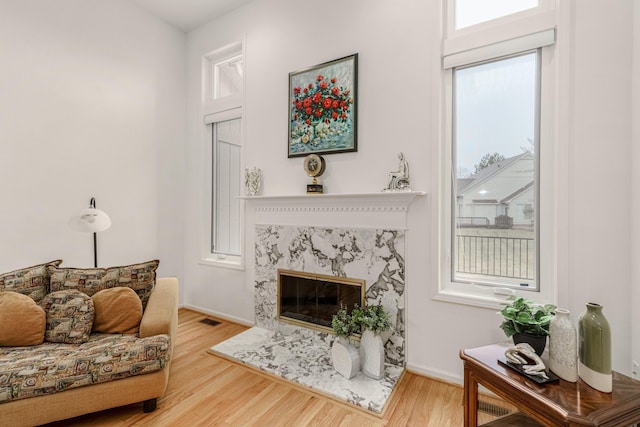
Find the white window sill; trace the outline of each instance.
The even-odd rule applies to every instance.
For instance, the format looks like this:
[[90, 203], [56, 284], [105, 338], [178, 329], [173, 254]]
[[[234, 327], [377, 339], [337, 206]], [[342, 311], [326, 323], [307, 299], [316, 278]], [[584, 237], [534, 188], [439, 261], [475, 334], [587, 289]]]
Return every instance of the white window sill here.
[[473, 294], [469, 292], [465, 292], [450, 290], [441, 290], [432, 296], [433, 300], [472, 306], [497, 310], [501, 310], [504, 306], [510, 300], [508, 296], [499, 296], [487, 294]]
[[244, 270], [244, 263], [241, 257], [229, 257], [225, 259], [220, 258], [213, 254], [210, 255], [212, 256], [199, 259], [199, 264], [208, 266], [224, 268], [238, 270]]

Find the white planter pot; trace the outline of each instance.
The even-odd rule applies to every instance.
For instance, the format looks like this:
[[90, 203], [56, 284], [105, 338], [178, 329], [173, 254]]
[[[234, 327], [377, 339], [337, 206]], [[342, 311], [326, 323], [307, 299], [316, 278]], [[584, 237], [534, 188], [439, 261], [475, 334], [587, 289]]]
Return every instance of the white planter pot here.
[[340, 337], [335, 340], [332, 346], [331, 353], [333, 365], [335, 370], [346, 378], [349, 379], [353, 378], [359, 370], [360, 362], [360, 357], [357, 349], [345, 338]]
[[367, 376], [374, 379], [381, 379], [384, 375], [384, 361], [385, 357], [384, 350], [384, 345], [381, 337], [370, 330], [366, 329], [362, 335], [360, 345], [360, 360], [362, 372]]

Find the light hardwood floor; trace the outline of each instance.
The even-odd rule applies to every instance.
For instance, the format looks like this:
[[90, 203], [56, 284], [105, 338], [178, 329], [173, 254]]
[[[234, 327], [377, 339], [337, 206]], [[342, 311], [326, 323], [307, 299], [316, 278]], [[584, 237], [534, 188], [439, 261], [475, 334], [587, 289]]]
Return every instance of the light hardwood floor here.
[[431, 426], [435, 427], [462, 426], [462, 388], [406, 372], [386, 409], [382, 419], [331, 399], [303, 389], [299, 387], [207, 353], [210, 347], [246, 329], [242, 326], [224, 321], [214, 327], [201, 322], [207, 316], [182, 308], [179, 313], [179, 327], [168, 390], [155, 411], [148, 414], [143, 413], [141, 404], [130, 405], [47, 425], [50, 426], [288, 426]]

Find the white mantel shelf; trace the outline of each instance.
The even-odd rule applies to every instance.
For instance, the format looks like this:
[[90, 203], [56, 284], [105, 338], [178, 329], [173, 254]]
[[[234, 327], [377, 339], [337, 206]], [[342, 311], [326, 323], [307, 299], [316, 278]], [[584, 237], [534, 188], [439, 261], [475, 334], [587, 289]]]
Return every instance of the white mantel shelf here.
[[240, 197], [248, 202], [248, 209], [255, 214], [255, 224], [284, 224], [289, 225], [350, 227], [355, 228], [369, 227], [373, 228], [388, 227], [398, 229], [406, 229], [406, 222], [409, 205], [418, 197], [425, 196], [426, 192], [414, 191], [400, 191], [394, 192], [326, 194], [270, 195]]
[[309, 201], [313, 200], [316, 202], [348, 201], [352, 203], [368, 203], [383, 202], [404, 203], [408, 205], [418, 196], [425, 196], [427, 192], [415, 191], [397, 191], [394, 192], [358, 193], [319, 194], [273, 195], [251, 196], [244, 196], [239, 198], [245, 200], [282, 202], [291, 201]]

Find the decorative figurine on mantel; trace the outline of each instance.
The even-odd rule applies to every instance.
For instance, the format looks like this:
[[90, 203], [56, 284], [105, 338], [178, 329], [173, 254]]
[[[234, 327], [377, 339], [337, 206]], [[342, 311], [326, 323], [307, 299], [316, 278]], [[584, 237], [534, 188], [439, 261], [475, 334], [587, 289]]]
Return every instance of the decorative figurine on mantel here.
[[262, 174], [261, 169], [254, 166], [251, 170], [245, 168], [245, 178], [246, 196], [257, 196], [261, 190], [262, 182]]
[[389, 182], [387, 188], [383, 189], [384, 192], [403, 191], [410, 191], [409, 167], [407, 161], [405, 160], [404, 153], [400, 152], [398, 155], [399, 161], [400, 159], [398, 170], [396, 171], [389, 172]]
[[309, 177], [313, 177], [312, 184], [307, 184], [307, 194], [323, 194], [323, 185], [318, 183], [318, 178], [324, 173], [326, 166], [325, 160], [322, 156], [315, 154], [310, 154], [305, 157], [303, 164], [303, 168]]

